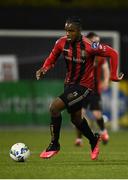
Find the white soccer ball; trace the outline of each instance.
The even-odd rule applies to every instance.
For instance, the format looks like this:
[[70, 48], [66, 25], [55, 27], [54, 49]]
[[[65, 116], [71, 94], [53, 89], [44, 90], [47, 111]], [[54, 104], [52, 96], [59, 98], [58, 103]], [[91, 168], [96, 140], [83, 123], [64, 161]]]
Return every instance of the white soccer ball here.
[[28, 147], [23, 143], [18, 143], [14, 144], [11, 148], [10, 153], [10, 157], [14, 160], [18, 162], [24, 162], [30, 155], [30, 151]]

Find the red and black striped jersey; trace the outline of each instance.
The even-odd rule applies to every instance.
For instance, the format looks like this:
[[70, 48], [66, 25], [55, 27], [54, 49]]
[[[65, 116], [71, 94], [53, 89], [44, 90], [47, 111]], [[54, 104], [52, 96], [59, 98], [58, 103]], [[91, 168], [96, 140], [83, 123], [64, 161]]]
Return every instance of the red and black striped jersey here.
[[79, 41], [72, 43], [68, 41], [66, 36], [62, 37], [56, 41], [55, 45], [50, 54], [45, 61], [42, 67], [43, 68], [47, 71], [48, 70], [52, 67], [54, 67], [55, 63], [57, 60], [60, 54], [63, 53], [65, 62], [66, 62], [67, 67], [67, 71], [65, 79], [65, 84], [79, 84], [88, 88], [93, 89], [94, 87], [94, 59], [96, 55], [108, 57], [110, 57], [111, 61], [111, 77], [113, 78], [117, 78], [117, 73], [118, 57], [118, 53], [112, 48], [106, 45], [100, 44], [95, 46], [95, 44], [91, 44], [91, 43], [85, 36], [81, 36], [81, 38]]

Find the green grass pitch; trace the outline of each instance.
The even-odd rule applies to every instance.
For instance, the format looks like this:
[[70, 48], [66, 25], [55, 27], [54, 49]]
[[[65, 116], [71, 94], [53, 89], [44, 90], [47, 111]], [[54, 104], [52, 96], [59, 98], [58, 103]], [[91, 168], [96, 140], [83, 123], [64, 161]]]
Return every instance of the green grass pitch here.
[[[84, 139], [84, 147], [75, 147], [74, 145], [75, 135], [75, 131], [72, 129], [62, 129], [60, 141], [61, 146], [61, 150], [57, 155], [50, 159], [44, 160], [39, 157], [40, 152], [49, 144], [50, 138], [50, 134], [47, 127], [47, 129], [37, 130], [39, 129], [33, 130], [19, 130], [15, 131], [1, 130], [0, 133], [0, 179], [61, 179], [101, 179], [99, 178], [106, 179], [121, 179], [125, 178], [128, 179], [128, 131], [121, 131], [113, 133], [110, 133], [110, 142], [106, 145], [100, 144], [100, 155], [98, 160], [94, 161], [90, 160], [90, 147], [86, 139]], [[31, 156], [29, 157], [28, 161], [24, 162], [16, 162], [12, 160], [9, 156], [9, 151], [11, 146], [18, 142], [23, 142], [29, 147], [31, 152]]]

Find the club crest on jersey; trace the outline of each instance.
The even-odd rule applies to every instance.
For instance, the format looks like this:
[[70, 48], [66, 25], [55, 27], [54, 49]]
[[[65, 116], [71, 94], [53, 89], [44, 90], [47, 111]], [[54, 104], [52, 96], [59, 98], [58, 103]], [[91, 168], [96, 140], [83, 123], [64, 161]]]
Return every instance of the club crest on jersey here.
[[99, 42], [93, 42], [91, 46], [93, 47], [91, 48], [97, 49], [99, 46], [100, 45]]

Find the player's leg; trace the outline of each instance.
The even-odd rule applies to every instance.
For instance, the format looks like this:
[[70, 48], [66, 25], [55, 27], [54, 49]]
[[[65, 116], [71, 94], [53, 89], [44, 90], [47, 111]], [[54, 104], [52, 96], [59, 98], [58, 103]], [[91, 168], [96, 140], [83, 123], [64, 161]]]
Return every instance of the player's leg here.
[[93, 160], [97, 159], [99, 152], [99, 146], [98, 148], [99, 140], [99, 135], [97, 136], [95, 136], [88, 125], [87, 121], [86, 120], [83, 116], [83, 109], [82, 109], [85, 104], [88, 103], [88, 98], [90, 95], [90, 90], [88, 88], [78, 85], [72, 85], [72, 86], [68, 88], [64, 95], [60, 96], [61, 98], [65, 103], [66, 107], [68, 111], [71, 115], [71, 120], [72, 122], [82, 133], [89, 141], [91, 146], [91, 156], [92, 160]]
[[[76, 132], [76, 136], [75, 143], [74, 142], [75, 146], [80, 147], [84, 146], [83, 145], [82, 133], [79, 129], [75, 127]], [[84, 108], [82, 108], [82, 119], [84, 117], [86, 112]]]
[[95, 94], [94, 96], [93, 94], [93, 98], [90, 105], [90, 108], [96, 120], [97, 124], [100, 129], [101, 138], [104, 144], [106, 144], [108, 142], [109, 138], [109, 136], [106, 128], [105, 127], [105, 123], [103, 117], [102, 111], [102, 107], [101, 96], [99, 94]]
[[78, 110], [78, 111], [71, 113], [71, 119], [72, 123], [76, 126], [77, 129], [78, 127], [79, 131], [81, 131], [84, 136], [88, 139], [91, 146], [91, 159], [94, 160], [98, 158], [99, 150], [98, 144], [99, 144], [100, 137], [97, 133], [96, 135], [94, 134], [93, 133], [88, 125], [87, 121], [84, 116], [83, 118], [82, 115], [82, 110]]
[[105, 123], [103, 117], [102, 112], [98, 110], [93, 110], [93, 114], [100, 129], [101, 138], [104, 144], [108, 143], [109, 139], [108, 131], [107, 130], [105, 126]]
[[51, 136], [51, 141], [49, 145], [40, 155], [41, 158], [49, 158], [58, 153], [60, 149], [59, 138], [61, 125], [62, 119], [61, 112], [65, 107], [65, 105], [63, 101], [58, 97], [59, 98], [57, 98], [52, 102], [50, 106], [51, 122], [50, 126]]
[[76, 133], [75, 146], [80, 147], [82, 147], [83, 146], [83, 142], [81, 130], [80, 132], [77, 127], [76, 129], [75, 127]]

